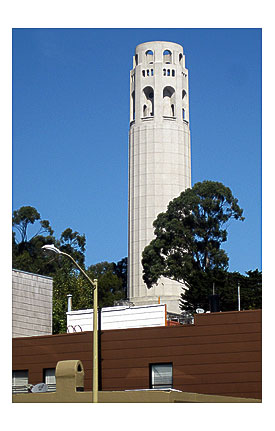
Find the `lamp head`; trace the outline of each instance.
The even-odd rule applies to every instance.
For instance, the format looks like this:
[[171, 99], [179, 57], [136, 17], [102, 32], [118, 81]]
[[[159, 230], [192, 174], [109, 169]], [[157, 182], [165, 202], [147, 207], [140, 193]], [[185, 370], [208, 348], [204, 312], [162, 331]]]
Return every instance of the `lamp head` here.
[[62, 252], [52, 244], [48, 245], [46, 245], [42, 246], [42, 248], [43, 250], [49, 252], [47, 251], [52, 252], [57, 254], [61, 254]]

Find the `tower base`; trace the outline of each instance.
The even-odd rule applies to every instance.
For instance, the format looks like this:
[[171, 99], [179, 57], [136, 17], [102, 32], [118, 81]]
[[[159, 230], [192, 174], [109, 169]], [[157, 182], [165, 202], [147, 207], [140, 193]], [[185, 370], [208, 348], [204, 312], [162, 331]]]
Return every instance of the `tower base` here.
[[131, 298], [131, 302], [136, 306], [155, 304], [166, 304], [167, 308], [167, 312], [179, 314], [181, 314], [181, 311], [179, 307], [179, 297], [177, 296], [162, 296], [161, 298], [156, 296], [143, 296], [145, 297], [141, 297]]

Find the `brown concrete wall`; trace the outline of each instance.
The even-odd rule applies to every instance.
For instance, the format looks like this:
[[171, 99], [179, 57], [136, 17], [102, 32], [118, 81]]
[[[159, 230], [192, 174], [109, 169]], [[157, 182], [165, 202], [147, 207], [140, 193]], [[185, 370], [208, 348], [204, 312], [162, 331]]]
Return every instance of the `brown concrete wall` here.
[[[101, 338], [101, 358], [102, 390], [111, 391], [116, 390], [149, 388], [149, 367], [150, 363], [173, 362], [173, 387], [186, 392], [252, 398], [261, 398], [261, 310], [252, 311], [216, 313], [196, 315], [194, 325], [190, 325], [102, 331]], [[85, 371], [85, 390], [92, 390], [92, 332], [85, 332], [73, 334], [22, 338], [13, 339], [13, 370], [29, 369], [29, 383], [35, 384], [43, 381], [43, 368], [54, 368], [59, 360], [78, 359], [82, 361]]]

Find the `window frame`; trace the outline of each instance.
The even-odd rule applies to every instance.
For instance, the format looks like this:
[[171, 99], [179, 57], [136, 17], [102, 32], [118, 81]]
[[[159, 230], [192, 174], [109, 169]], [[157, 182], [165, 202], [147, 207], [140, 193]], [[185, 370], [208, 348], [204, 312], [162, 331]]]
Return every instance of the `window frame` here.
[[[174, 382], [173, 381], [173, 362], [162, 362], [160, 363], [150, 363], [149, 366], [149, 388], [151, 389], [160, 390], [164, 390], [173, 389]], [[171, 384], [170, 386], [165, 388], [160, 386], [155, 387], [155, 384], [153, 388], [153, 367], [159, 366], [163, 366], [164, 365], [170, 365], [171, 367]]]
[[[56, 377], [55, 374], [56, 368], [52, 367], [47, 367], [49, 368], [43, 368], [43, 381], [48, 387], [48, 391], [51, 392], [55, 392], [56, 390]], [[49, 371], [53, 371], [54, 375], [54, 378], [55, 382], [53, 383], [52, 383], [46, 380], [48, 380], [48, 377], [50, 381], [53, 376], [51, 375], [47, 375], [47, 371], [48, 373]]]
[[[18, 370], [12, 370], [12, 393], [26, 393], [28, 392], [29, 378], [29, 370], [27, 369], [22, 369]], [[17, 384], [19, 383], [18, 380], [24, 380], [24, 378], [26, 378], [26, 382], [23, 383], [25, 384]], [[27, 375], [23, 376], [16, 376], [16, 373], [24, 373]], [[17, 378], [17, 383], [16, 381]]]

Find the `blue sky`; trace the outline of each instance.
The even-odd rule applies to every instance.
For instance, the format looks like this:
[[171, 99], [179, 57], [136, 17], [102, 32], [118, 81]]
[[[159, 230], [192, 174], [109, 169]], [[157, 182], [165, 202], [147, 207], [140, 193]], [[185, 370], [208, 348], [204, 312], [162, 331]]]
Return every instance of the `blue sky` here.
[[87, 236], [86, 266], [102, 261], [117, 261], [127, 255], [128, 152], [129, 108], [129, 74], [136, 44], [153, 40], [164, 40], [176, 42], [183, 45], [189, 75], [192, 170], [192, 184], [206, 179], [220, 181], [230, 188], [244, 210], [245, 222], [231, 222], [227, 242], [224, 246], [230, 257], [230, 270], [243, 272], [261, 267], [261, 29], [38, 29], [19, 29], [13, 29], [13, 210], [27, 204], [36, 207], [43, 219], [49, 219], [57, 237], [67, 226]]

